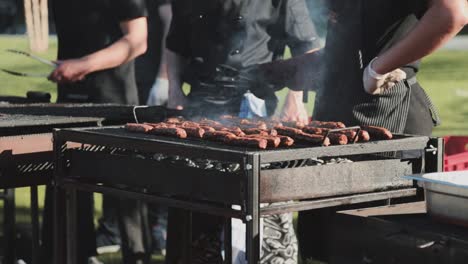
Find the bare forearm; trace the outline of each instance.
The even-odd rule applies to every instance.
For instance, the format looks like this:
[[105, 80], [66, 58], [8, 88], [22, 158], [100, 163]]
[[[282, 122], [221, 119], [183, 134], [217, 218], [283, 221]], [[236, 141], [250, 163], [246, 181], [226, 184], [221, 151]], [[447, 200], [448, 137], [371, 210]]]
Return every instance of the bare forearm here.
[[143, 17], [120, 23], [124, 35], [120, 39], [109, 46], [103, 49], [88, 55], [82, 58], [89, 66], [89, 72], [98, 71], [116, 67], [132, 60], [146, 52], [147, 44], [147, 29], [146, 18]]
[[459, 32], [468, 21], [468, 4], [466, 0], [432, 0], [428, 9], [417, 25], [405, 38], [392, 48], [380, 56], [373, 66], [378, 73], [385, 73], [390, 72], [402, 66], [420, 59], [433, 52], [442, 46]]

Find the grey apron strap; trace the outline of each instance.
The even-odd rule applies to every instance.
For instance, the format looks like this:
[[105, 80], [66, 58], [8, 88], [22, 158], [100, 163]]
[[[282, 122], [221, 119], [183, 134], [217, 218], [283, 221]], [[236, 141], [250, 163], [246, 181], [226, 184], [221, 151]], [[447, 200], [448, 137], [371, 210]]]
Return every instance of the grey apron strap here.
[[[435, 126], [439, 126], [441, 123], [440, 116], [437, 108], [426, 92], [424, 88], [421, 87], [421, 89], [425, 97], [424, 100], [425, 98], [426, 103], [429, 108]], [[409, 86], [413, 86], [414, 84], [418, 83], [416, 76], [414, 76], [409, 79], [406, 80], [406, 81]]]

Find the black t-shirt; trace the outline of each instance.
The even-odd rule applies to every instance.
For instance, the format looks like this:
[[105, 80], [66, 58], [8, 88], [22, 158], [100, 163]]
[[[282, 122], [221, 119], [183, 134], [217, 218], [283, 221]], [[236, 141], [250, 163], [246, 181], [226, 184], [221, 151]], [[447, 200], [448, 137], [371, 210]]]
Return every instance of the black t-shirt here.
[[314, 27], [310, 19], [304, 0], [264, 0], [260, 1], [208, 0], [201, 1], [193, 0], [173, 0], [173, 18], [170, 31], [167, 38], [167, 48], [187, 58], [199, 58], [207, 64], [214, 67], [220, 64], [225, 64], [238, 68], [242, 68], [272, 61], [278, 55], [282, 55], [285, 45], [289, 46], [294, 54], [301, 54], [311, 49], [318, 47], [319, 43]]
[[[372, 101], [376, 98], [364, 92], [362, 80], [363, 70], [371, 60], [392, 46], [404, 37], [416, 24], [427, 8], [427, 0], [395, 0], [391, 1], [385, 0], [360, 0], [356, 1], [330, 0], [330, 14], [325, 51], [326, 57], [324, 82], [317, 93], [314, 114], [315, 119], [328, 120], [339, 120], [352, 124], [356, 123], [352, 111], [356, 105]], [[419, 61], [401, 68], [411, 77], [418, 73]]]
[[[78, 58], [108, 47], [123, 36], [119, 23], [146, 15], [145, 0], [53, 0], [52, 5], [55, 20], [58, 39], [58, 60]], [[114, 68], [89, 74], [84, 80], [76, 83], [59, 85], [58, 90], [58, 101], [65, 102], [119, 103], [124, 104], [138, 104], [133, 61]]]
[[[192, 67], [187, 71], [196, 71], [194, 80], [200, 77], [208, 83], [216, 73], [216, 68], [222, 64], [240, 70], [259, 64], [269, 62], [282, 56], [284, 52], [285, 46], [289, 46], [293, 55], [302, 54], [320, 45], [314, 26], [310, 19], [307, 7], [304, 0], [261, 0], [257, 1], [243, 0], [172, 0], [173, 16], [170, 30], [167, 39], [167, 48], [193, 61], [201, 62]], [[268, 97], [267, 103], [269, 109], [275, 108], [276, 100], [273, 92]], [[243, 92], [235, 92], [233, 96], [228, 92], [230, 98], [240, 96]], [[204, 98], [204, 94], [198, 97]]]

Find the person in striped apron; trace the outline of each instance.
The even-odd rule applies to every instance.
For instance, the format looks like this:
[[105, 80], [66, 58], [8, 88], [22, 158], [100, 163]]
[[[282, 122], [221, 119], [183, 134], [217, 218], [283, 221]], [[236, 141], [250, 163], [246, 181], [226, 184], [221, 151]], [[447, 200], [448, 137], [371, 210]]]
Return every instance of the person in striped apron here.
[[[329, 0], [330, 16], [326, 45], [324, 49], [325, 65], [323, 82], [317, 93], [313, 119], [327, 121], [342, 121], [349, 125], [373, 125], [385, 127], [395, 133], [402, 133], [422, 135], [431, 135], [433, 127], [440, 122], [433, 104], [417, 81], [416, 77], [419, 70], [419, 60], [440, 47], [459, 32], [468, 21], [468, 4], [466, 0], [359, 0], [355, 1]], [[326, 238], [329, 233], [330, 219], [335, 209], [329, 209], [299, 213], [298, 232], [302, 259], [314, 258], [326, 260], [327, 255]]]

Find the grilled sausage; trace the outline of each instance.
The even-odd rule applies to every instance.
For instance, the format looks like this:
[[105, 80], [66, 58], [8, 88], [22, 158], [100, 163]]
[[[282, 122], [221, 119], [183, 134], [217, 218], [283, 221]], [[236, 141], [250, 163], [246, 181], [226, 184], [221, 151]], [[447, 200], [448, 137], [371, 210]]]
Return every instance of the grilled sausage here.
[[348, 144], [348, 138], [345, 134], [341, 133], [330, 133], [328, 136], [329, 140], [330, 138], [330, 143], [334, 145], [344, 145]]
[[247, 138], [255, 138], [266, 139], [267, 141], [267, 146], [270, 148], [275, 148], [279, 147], [281, 143], [281, 139], [278, 137], [274, 136], [254, 135], [248, 135], [244, 137]]
[[184, 129], [180, 128], [172, 127], [153, 127], [153, 128], [149, 133], [157, 135], [168, 136], [183, 139], [187, 138], [187, 133]]
[[313, 121], [308, 124], [309, 127], [327, 128], [331, 129], [344, 128], [346, 127], [344, 123], [340, 122], [329, 122], [317, 121]]
[[147, 133], [153, 129], [153, 126], [148, 125], [146, 124], [128, 123], [125, 125], [125, 129], [132, 132], [136, 132]]
[[245, 130], [246, 129], [250, 129], [255, 128], [263, 130], [267, 130], [268, 128], [265, 122], [261, 121], [254, 123], [240, 123], [239, 126], [240, 128]]
[[199, 139], [203, 138], [204, 134], [205, 134], [205, 130], [203, 128], [197, 127], [183, 127], [183, 128], [186, 132], [188, 137], [193, 138], [199, 138]]
[[302, 130], [295, 128], [288, 127], [284, 126], [277, 126], [274, 128], [278, 133], [279, 135], [283, 135], [293, 137], [296, 135], [303, 133]]
[[329, 146], [331, 143], [329, 138], [319, 135], [315, 135], [304, 133], [292, 137], [294, 138], [295, 140], [310, 144], [317, 145]]
[[363, 130], [366, 130], [369, 134], [372, 139], [385, 140], [389, 140], [393, 138], [393, 134], [387, 129], [382, 127], [372, 126], [361, 126]]
[[207, 126], [214, 127], [216, 130], [216, 127], [224, 127], [222, 123], [212, 120], [208, 119], [207, 119], [203, 119], [199, 121], [199, 125], [202, 126]]
[[238, 127], [224, 127], [218, 130], [221, 131], [225, 131], [230, 132], [239, 137], [245, 136], [246, 134]]
[[232, 145], [250, 147], [254, 147], [260, 149], [266, 149], [268, 145], [268, 143], [266, 139], [258, 138], [251, 138], [242, 137], [238, 138], [235, 138], [227, 140], [226, 143]]
[[270, 129], [269, 131], [269, 135], [272, 136], [278, 136], [278, 134], [277, 130], [273, 129]]
[[280, 146], [283, 147], [289, 147], [293, 145], [294, 143], [294, 139], [288, 136], [284, 136], [278, 135], [280, 136], [276, 136], [281, 140]]
[[178, 124], [182, 127], [200, 127], [200, 124], [192, 121], [185, 121]]
[[228, 141], [232, 139], [237, 138], [233, 133], [225, 131], [215, 131], [209, 132], [211, 131], [206, 131], [204, 135], [204, 139], [215, 141], [224, 142]]
[[165, 121], [165, 123], [170, 123], [175, 124], [184, 122], [184, 119], [183, 118], [175, 117], [169, 117], [171, 118], [167, 118]]
[[358, 135], [357, 140], [359, 142], [367, 142], [371, 140], [369, 139], [371, 139], [369, 134], [368, 131], [365, 130], [361, 130]]
[[315, 145], [319, 145], [321, 144], [325, 146], [329, 146], [330, 144], [330, 139], [321, 135], [315, 135], [306, 133], [299, 129], [287, 127], [278, 127], [278, 126], [274, 128], [278, 131], [279, 135], [281, 135], [288, 136], [292, 138], [296, 141], [301, 141], [306, 143], [310, 143]]
[[205, 131], [206, 132], [212, 132], [216, 131], [216, 129], [212, 127], [208, 126], [200, 126], [201, 129], [202, 127]]
[[244, 129], [243, 132], [247, 135], [259, 135], [268, 136], [269, 134], [267, 130], [263, 130], [258, 128], [251, 128], [247, 129]]
[[302, 130], [306, 133], [313, 134], [322, 135], [328, 131], [323, 128], [315, 127], [305, 126], [307, 127], [302, 128]]
[[355, 131], [346, 131], [342, 133], [347, 136], [348, 140], [348, 142], [353, 142], [354, 139], [354, 142], [357, 142], [359, 137], [357, 136], [357, 132]]
[[302, 122], [297, 121], [294, 121], [290, 122], [284, 122], [282, 123], [284, 126], [296, 128], [301, 129], [305, 127], [306, 125]]

